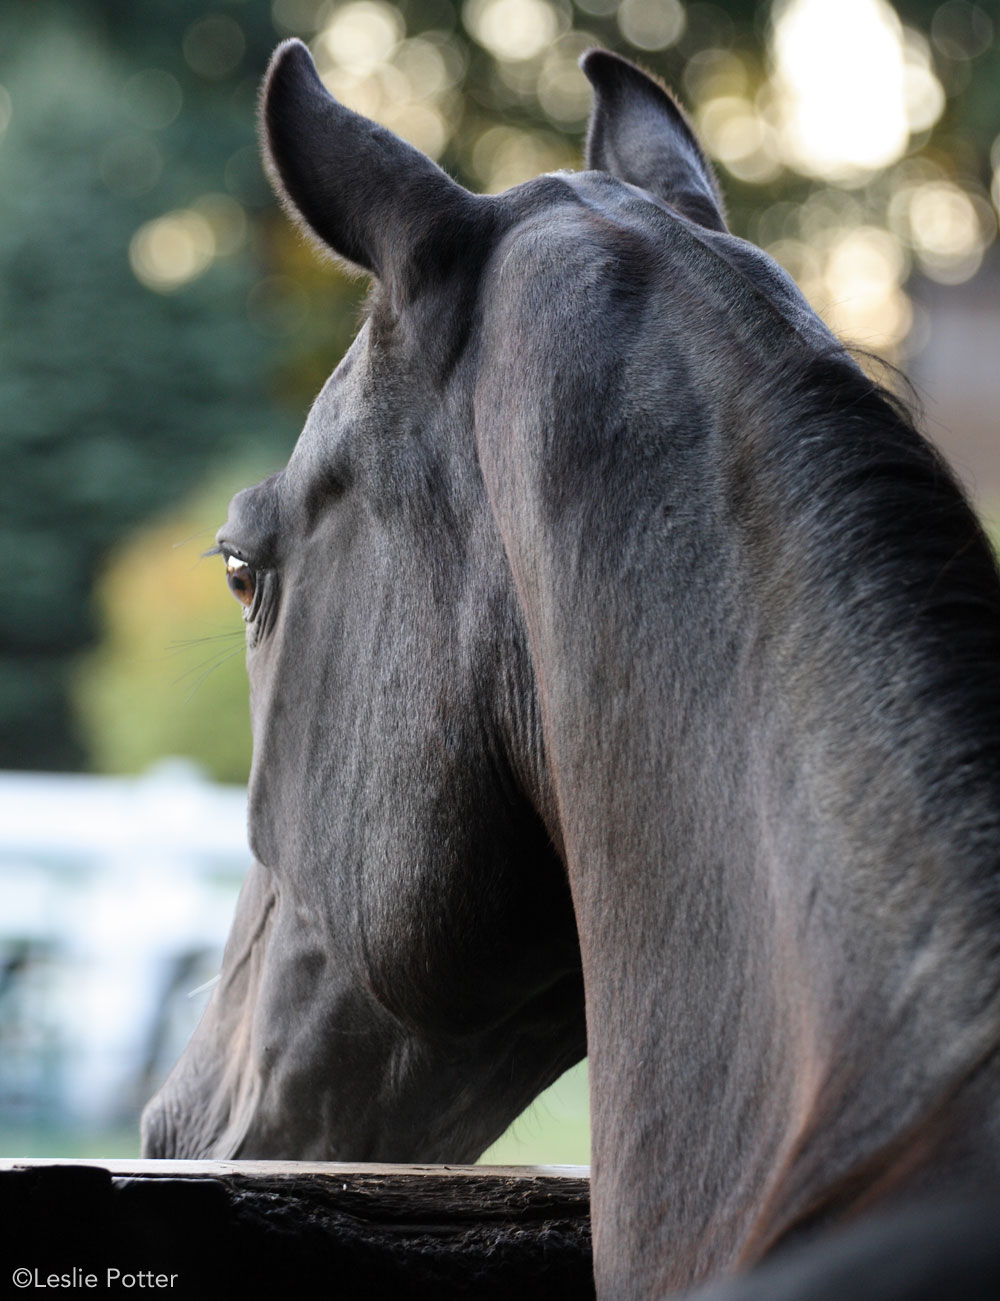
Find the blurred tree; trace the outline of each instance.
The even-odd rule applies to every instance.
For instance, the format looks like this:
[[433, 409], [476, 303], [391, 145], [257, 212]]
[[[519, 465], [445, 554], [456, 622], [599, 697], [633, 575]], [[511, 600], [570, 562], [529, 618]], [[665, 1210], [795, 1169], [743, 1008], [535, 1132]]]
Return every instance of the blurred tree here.
[[[309, 401], [351, 338], [362, 286], [317, 256], [273, 207], [253, 137], [257, 85], [275, 39], [295, 34], [309, 41], [325, 82], [342, 100], [414, 141], [471, 188], [495, 191], [552, 168], [579, 166], [590, 93], [576, 58], [596, 43], [636, 58], [679, 90], [722, 173], [733, 230], [762, 244], [785, 264], [832, 326], [862, 344], [901, 358], [906, 338], [920, 335], [905, 285], [914, 272], [953, 284], [975, 274], [995, 240], [1000, 187], [1000, 52], [992, 9], [962, 0], [760, 0], [285, 0], [41, 0], [0, 22], [0, 304], [8, 334], [0, 365], [3, 522], [7, 597], [0, 620], [0, 764], [64, 766], [82, 758], [65, 692], [73, 658], [95, 635], [89, 595], [100, 556], [128, 530], [190, 489], [215, 462], [241, 456], [248, 445], [286, 449]], [[120, 766], [111, 758], [104, 730], [101, 763]]]
[[228, 589], [221, 559], [203, 554], [212, 546], [215, 529], [224, 519], [232, 492], [264, 476], [265, 467], [242, 461], [212, 480], [180, 508], [144, 527], [112, 553], [97, 583], [97, 602], [105, 632], [99, 649], [87, 659], [75, 684], [75, 696], [97, 767], [108, 772], [141, 772], [165, 754], [189, 756], [217, 780], [241, 783], [247, 781], [251, 751], [245, 668], [244, 630], [239, 608]]
[[[95, 637], [89, 593], [100, 558], [129, 528], [191, 488], [212, 460], [262, 439], [289, 441], [290, 425], [267, 401], [262, 381], [268, 344], [247, 318], [244, 302], [256, 278], [253, 260], [230, 231], [231, 254], [215, 259], [210, 273], [169, 293], [154, 293], [136, 274], [136, 233], [144, 219], [217, 188], [234, 141], [216, 138], [216, 168], [184, 154], [183, 139], [198, 140], [197, 121], [186, 124], [171, 155], [153, 127], [175, 112], [175, 88], [169, 80], [136, 85], [134, 70], [101, 45], [92, 31], [59, 8], [32, 7], [2, 32], [7, 128], [0, 143], [0, 303], [5, 339], [0, 359], [0, 439], [4, 463], [0, 500], [5, 596], [0, 613], [0, 766], [76, 767], [83, 752], [65, 694], [76, 654]], [[238, 227], [243, 209], [223, 196], [183, 227], [159, 231], [162, 270], [181, 270], [198, 250], [195, 240], [216, 241], [214, 222]], [[252, 122], [243, 121], [238, 140], [251, 144]]]

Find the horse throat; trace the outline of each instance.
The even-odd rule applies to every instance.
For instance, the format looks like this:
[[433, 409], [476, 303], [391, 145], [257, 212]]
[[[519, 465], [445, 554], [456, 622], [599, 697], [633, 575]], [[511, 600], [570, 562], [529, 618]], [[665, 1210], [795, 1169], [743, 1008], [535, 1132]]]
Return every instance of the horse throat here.
[[[750, 1265], [776, 1245], [887, 1200], [945, 1190], [950, 1176], [995, 1186], [1000, 1178], [1000, 1133], [996, 1108], [1000, 1011], [994, 964], [971, 923], [965, 933], [948, 923], [930, 927], [926, 917], [851, 916], [852, 889], [819, 891], [788, 883], [791, 868], [766, 856], [721, 859], [694, 851], [694, 842], [723, 844], [721, 826], [672, 835], [657, 858], [628, 853], [632, 833], [611, 808], [603, 812], [618, 829], [601, 850], [593, 842], [600, 814], [592, 807], [585, 834], [566, 838], [584, 963], [592, 1086], [595, 1232], [601, 1269], [621, 1281], [622, 1261], [648, 1261], [662, 1290], [690, 1285], [721, 1271]], [[808, 879], [831, 869], [828, 861], [798, 862]], [[643, 1248], [652, 1233], [670, 1248], [651, 1260]]]

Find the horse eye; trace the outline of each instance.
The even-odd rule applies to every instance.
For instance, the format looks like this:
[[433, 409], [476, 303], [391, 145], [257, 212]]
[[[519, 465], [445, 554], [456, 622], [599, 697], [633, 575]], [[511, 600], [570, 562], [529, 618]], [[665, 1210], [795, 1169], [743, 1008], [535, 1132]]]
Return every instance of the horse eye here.
[[228, 586], [238, 601], [245, 607], [249, 608], [253, 603], [256, 590], [256, 578], [254, 572], [245, 561], [235, 555], [226, 555], [226, 573]]

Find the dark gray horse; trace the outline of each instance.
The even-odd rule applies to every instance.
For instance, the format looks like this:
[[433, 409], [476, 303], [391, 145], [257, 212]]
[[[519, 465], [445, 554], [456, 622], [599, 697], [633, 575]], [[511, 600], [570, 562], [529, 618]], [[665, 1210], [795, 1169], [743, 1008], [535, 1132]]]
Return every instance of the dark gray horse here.
[[[729, 1273], [863, 1211], [933, 1195], [947, 1221], [950, 1193], [992, 1194], [1000, 1177], [1000, 586], [983, 532], [946, 469], [901, 411], [842, 351], [774, 262], [727, 231], [713, 173], [672, 98], [626, 62], [595, 51], [583, 63], [596, 91], [586, 173], [549, 175], [494, 197], [471, 196], [413, 148], [329, 98], [303, 45], [289, 41], [273, 59], [262, 109], [268, 162], [288, 209], [331, 249], [376, 277], [366, 324], [317, 401], [286, 470], [236, 498], [218, 542], [246, 616], [255, 751], [249, 828], [254, 856], [215, 993], [193, 1041], [144, 1118], [148, 1155], [461, 1162], [474, 1159], [542, 1088], [588, 1051], [592, 1079], [593, 1211], [597, 1284], [604, 1298], [650, 1297]], [[802, 1281], [803, 1295], [843, 1297], [818, 1246]], [[855, 1274], [871, 1277], [865, 1235], [844, 1247]], [[921, 1210], [903, 1237], [911, 1245], [941, 1222]], [[766, 1273], [753, 1297], [800, 1296]]]

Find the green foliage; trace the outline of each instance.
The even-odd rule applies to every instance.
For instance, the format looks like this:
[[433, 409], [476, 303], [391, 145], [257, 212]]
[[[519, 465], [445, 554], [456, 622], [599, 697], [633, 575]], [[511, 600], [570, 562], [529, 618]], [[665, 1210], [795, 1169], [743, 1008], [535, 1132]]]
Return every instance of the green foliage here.
[[108, 149], [133, 136], [121, 96], [132, 70], [62, 13], [57, 20], [18, 21], [10, 73], [3, 73], [12, 107], [8, 131], [0, 141], [0, 313], [5, 337], [0, 359], [0, 437], [4, 466], [0, 487], [5, 598], [0, 607], [0, 766], [71, 767], [82, 757], [65, 694], [76, 654], [95, 637], [89, 592], [102, 555], [131, 528], [193, 487], [220, 453], [282, 434], [287, 447], [291, 431], [263, 390], [268, 342], [252, 329], [243, 307], [255, 272], [246, 249], [218, 262], [205, 276], [173, 295], [153, 294], [137, 280], [129, 265], [129, 243], [139, 223], [191, 187], [191, 178], [165, 172], [157, 192], [126, 198], [107, 186]]
[[[363, 287], [314, 254], [274, 207], [257, 158], [253, 119], [260, 76], [277, 38], [295, 33], [312, 42], [327, 80], [346, 101], [431, 149], [454, 175], [474, 189], [495, 188], [551, 168], [579, 166], [589, 93], [574, 68], [580, 49], [595, 42], [637, 58], [680, 91], [719, 161], [734, 230], [770, 247], [839, 329], [892, 356], [912, 316], [904, 285], [912, 266], [953, 281], [971, 273], [997, 230], [987, 191], [1000, 192], [1000, 154], [995, 142], [1000, 45], [986, 7], [949, 0], [897, 0], [909, 44], [947, 93], [940, 116], [890, 166], [850, 182], [822, 179], [776, 158], [758, 174], [739, 150], [739, 139], [774, 139], [768, 42], [774, 7], [764, 0], [575, 0], [374, 0], [365, 7], [346, 0], [37, 0], [0, 14], [0, 412], [0, 535], [5, 563], [0, 625], [0, 765], [26, 767], [135, 766], [148, 749], [127, 739], [126, 709], [113, 729], [88, 705], [82, 733], [67, 697], [77, 658], [99, 635], [90, 593], [105, 556], [141, 523], [184, 498], [216, 465], [259, 449], [281, 462], [309, 403], [351, 338]], [[922, 244], [913, 214], [922, 215], [931, 245], [964, 223], [980, 226], [968, 264]], [[350, 52], [369, 19], [395, 35], [377, 57]], [[509, 52], [536, 19], [551, 25], [549, 39]], [[671, 12], [678, 21], [669, 39], [648, 35]], [[858, 313], [840, 310], [857, 293]], [[237, 771], [220, 756], [214, 770]]]
[[100, 646], [84, 663], [75, 682], [76, 704], [85, 723], [95, 765], [104, 772], [140, 773], [164, 755], [191, 758], [218, 781], [246, 783], [251, 755], [243, 626], [239, 607], [228, 590], [220, 558], [203, 553], [211, 547], [233, 491], [263, 476], [263, 470], [242, 461], [236, 469], [216, 478], [184, 506], [140, 531], [114, 552], [99, 578], [96, 594], [105, 632]]
[[490, 1165], [521, 1165], [544, 1164], [588, 1165], [590, 1161], [590, 1139], [588, 1073], [587, 1062], [582, 1062], [567, 1072], [536, 1099], [480, 1158], [480, 1163]]

